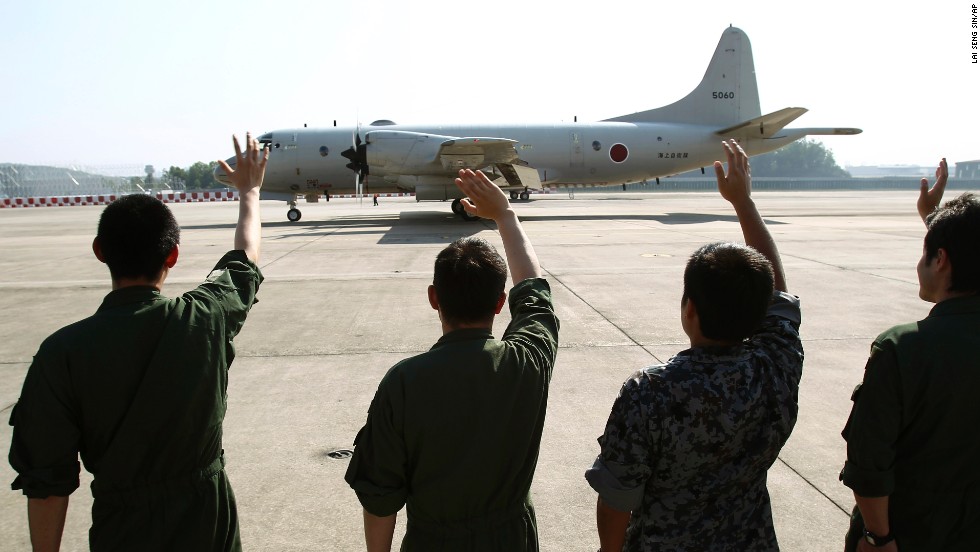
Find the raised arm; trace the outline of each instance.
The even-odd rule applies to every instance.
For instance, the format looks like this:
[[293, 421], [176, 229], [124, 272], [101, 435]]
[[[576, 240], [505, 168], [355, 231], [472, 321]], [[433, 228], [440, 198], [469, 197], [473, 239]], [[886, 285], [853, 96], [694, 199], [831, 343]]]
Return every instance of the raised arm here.
[[268, 149], [260, 148], [257, 141], [247, 132], [246, 137], [246, 152], [242, 153], [237, 137], [233, 135], [233, 141], [236, 157], [236, 164], [233, 170], [224, 160], [217, 161], [239, 193], [239, 214], [234, 241], [234, 249], [243, 251], [251, 261], [258, 262], [259, 258], [261, 237], [261, 222], [259, 208], [259, 196], [269, 154]]
[[751, 197], [751, 177], [748, 156], [734, 139], [723, 143], [728, 165], [727, 175], [721, 161], [715, 161], [714, 165], [719, 191], [724, 199], [730, 202], [734, 208], [740, 224], [745, 242], [767, 258], [772, 265], [774, 276], [774, 286], [776, 290], [787, 291], [784, 272], [776, 245]]
[[527, 237], [515, 212], [511, 209], [509, 201], [503, 191], [493, 183], [480, 171], [475, 172], [469, 169], [459, 170], [459, 177], [454, 182], [468, 197], [461, 202], [467, 212], [478, 217], [491, 219], [495, 221], [502, 239], [509, 268], [515, 285], [528, 278], [541, 277], [542, 273], [532, 245]]
[[936, 170], [936, 180], [931, 189], [928, 186], [928, 179], [922, 178], [920, 184], [920, 193], [917, 202], [917, 209], [921, 219], [925, 222], [927, 218], [939, 205], [942, 199], [948, 178], [948, 168], [946, 158], [942, 158], [940, 163]]

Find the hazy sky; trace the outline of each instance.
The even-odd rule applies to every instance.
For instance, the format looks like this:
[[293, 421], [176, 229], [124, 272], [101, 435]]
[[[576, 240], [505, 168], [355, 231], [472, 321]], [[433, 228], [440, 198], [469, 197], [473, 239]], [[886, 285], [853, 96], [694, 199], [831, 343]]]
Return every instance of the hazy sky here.
[[818, 2], [495, 0], [234, 1], [174, 0], [165, 2], [33, 0], [0, 4], [2, 72], [0, 88], [0, 162], [156, 166], [159, 175], [164, 168], [227, 157], [231, 153], [230, 134], [298, 126], [346, 125], [386, 118], [401, 123], [464, 123], [592, 121], [656, 107], [678, 100], [698, 84], [724, 28], [732, 24], [746, 31], [752, 45], [763, 113], [797, 105], [810, 110], [791, 127], [860, 127], [865, 133], [849, 137], [820, 137], [842, 165], [883, 164], [933, 165], [944, 155], [952, 162], [980, 158], [980, 64], [971, 63], [971, 1], [947, 0], [914, 4], [829, 0]]

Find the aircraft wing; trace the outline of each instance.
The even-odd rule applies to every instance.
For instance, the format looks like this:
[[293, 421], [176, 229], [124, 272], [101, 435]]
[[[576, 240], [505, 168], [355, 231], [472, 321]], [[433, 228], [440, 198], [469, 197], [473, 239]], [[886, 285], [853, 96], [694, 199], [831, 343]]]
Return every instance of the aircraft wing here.
[[515, 148], [516, 140], [487, 137], [465, 137], [444, 142], [441, 146], [438, 155], [443, 166], [448, 169], [455, 170], [493, 165], [499, 170], [509, 186], [540, 189], [542, 185], [536, 169], [527, 166], [527, 163], [520, 159]]
[[517, 141], [508, 139], [483, 137], [465, 137], [450, 139], [442, 142], [437, 153], [438, 159], [446, 170], [458, 170], [462, 168], [470, 168], [502, 163], [513, 163], [519, 159], [514, 145]]
[[457, 137], [398, 130], [382, 130], [367, 133], [364, 151], [364, 161], [373, 174], [406, 175], [410, 176], [435, 175], [454, 177], [457, 171], [464, 168], [478, 169], [492, 166], [503, 176], [509, 186], [541, 189], [541, 183], [536, 170], [527, 166], [526, 162], [520, 159], [515, 146], [516, 140], [494, 137]]
[[807, 112], [807, 109], [798, 107], [790, 107], [736, 124], [732, 126], [716, 131], [716, 135], [734, 138], [771, 138], [788, 124]]

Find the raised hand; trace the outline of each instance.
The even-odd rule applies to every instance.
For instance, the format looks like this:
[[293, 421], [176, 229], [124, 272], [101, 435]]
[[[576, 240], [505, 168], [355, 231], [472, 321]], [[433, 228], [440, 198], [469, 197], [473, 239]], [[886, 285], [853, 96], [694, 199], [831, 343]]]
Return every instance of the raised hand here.
[[496, 221], [510, 209], [510, 203], [504, 192], [480, 171], [474, 171], [470, 169], [459, 170], [459, 176], [455, 181], [456, 185], [468, 196], [461, 202], [467, 213], [483, 218], [491, 219]]
[[723, 198], [733, 204], [738, 204], [743, 202], [751, 196], [751, 177], [748, 156], [738, 143], [734, 140], [722, 141], [727, 158], [728, 167], [727, 174], [721, 161], [715, 161], [714, 165], [719, 191]]
[[920, 193], [917, 202], [917, 209], [921, 219], [925, 222], [927, 217], [938, 207], [942, 199], [948, 178], [948, 168], [946, 158], [943, 157], [935, 173], [936, 180], [931, 189], [928, 186], [928, 179], [923, 178], [920, 183]]
[[236, 163], [234, 169], [223, 160], [218, 160], [219, 164], [228, 176], [229, 180], [241, 194], [261, 187], [269, 155], [269, 149], [259, 147], [257, 140], [251, 137], [251, 132], [246, 133], [246, 150], [243, 155], [237, 136], [233, 136], [233, 141], [236, 157]]

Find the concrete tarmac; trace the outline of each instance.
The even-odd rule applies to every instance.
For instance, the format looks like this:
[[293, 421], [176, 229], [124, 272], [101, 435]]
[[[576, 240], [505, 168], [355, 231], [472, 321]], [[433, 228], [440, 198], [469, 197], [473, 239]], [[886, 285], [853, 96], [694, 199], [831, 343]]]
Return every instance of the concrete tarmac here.
[[[411, 198], [388, 198], [377, 207], [351, 199], [302, 205], [303, 221], [288, 223], [282, 202], [263, 202], [262, 269], [267, 279], [236, 345], [238, 354], [231, 371], [224, 449], [238, 502], [244, 549], [263, 551], [363, 551], [361, 508], [343, 478], [349, 460], [330, 453], [351, 447], [381, 376], [398, 360], [428, 349], [440, 335], [439, 321], [425, 299], [435, 255], [448, 241], [476, 234], [501, 247], [492, 221], [463, 222], [449, 213], [449, 203], [417, 203]], [[689, 253], [705, 242], [742, 239], [733, 211], [716, 193], [625, 193], [540, 196], [515, 205], [551, 283], [562, 328], [540, 457], [532, 490], [544, 552], [593, 551], [598, 548], [594, 519], [595, 495], [582, 476], [598, 452], [597, 440], [622, 382], [638, 368], [663, 361], [688, 345], [679, 321], [683, 266]], [[837, 477], [846, 455], [840, 432], [850, 410], [850, 392], [861, 379], [871, 339], [890, 325], [923, 318], [932, 306], [917, 299], [916, 266], [925, 229], [915, 213], [916, 188], [903, 192], [755, 192], [755, 199], [780, 248], [790, 290], [802, 298], [805, 359], [798, 426], [768, 475], [776, 527], [783, 551], [840, 551], [853, 498]], [[7, 417], [19, 394], [25, 373], [40, 342], [53, 331], [94, 312], [110, 288], [108, 273], [89, 249], [102, 207], [9, 209], [0, 213], [0, 410]], [[182, 226], [181, 255], [163, 293], [175, 295], [196, 285], [232, 243], [236, 203], [171, 205]], [[0, 549], [29, 550], [25, 500], [18, 491], [0, 492]], [[90, 476], [83, 471], [81, 488], [72, 495], [62, 550], [86, 550], [91, 503]], [[11, 427], [0, 423], [0, 444], [9, 447]], [[5, 485], [14, 479], [13, 470], [3, 461], [0, 476]], [[503, 313], [494, 326], [498, 337], [510, 317]], [[404, 510], [399, 518], [395, 544], [404, 531]]]

